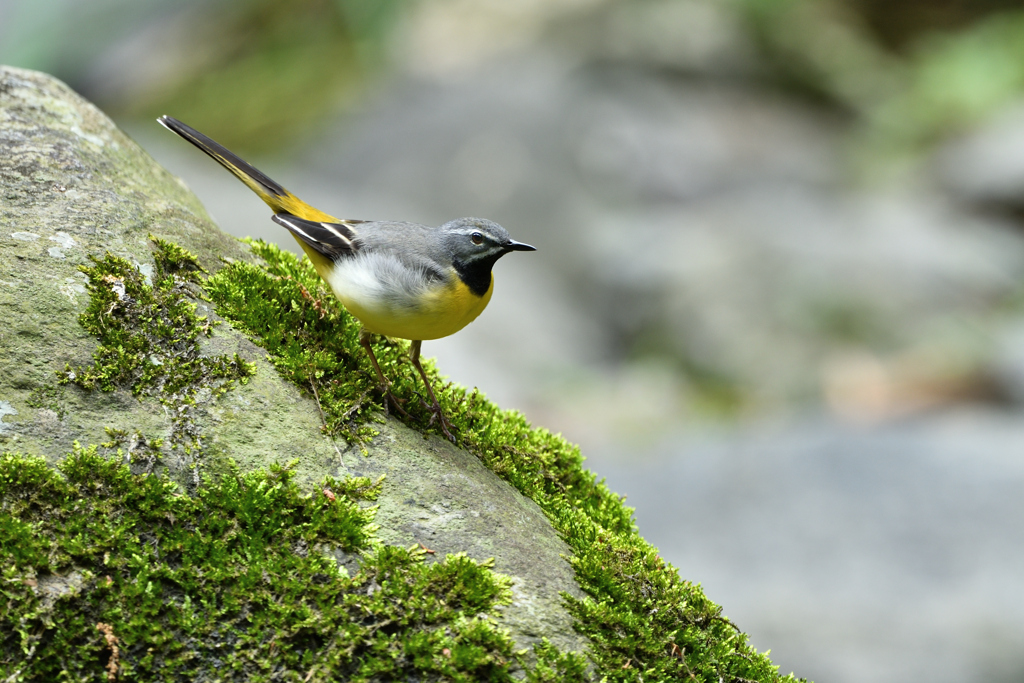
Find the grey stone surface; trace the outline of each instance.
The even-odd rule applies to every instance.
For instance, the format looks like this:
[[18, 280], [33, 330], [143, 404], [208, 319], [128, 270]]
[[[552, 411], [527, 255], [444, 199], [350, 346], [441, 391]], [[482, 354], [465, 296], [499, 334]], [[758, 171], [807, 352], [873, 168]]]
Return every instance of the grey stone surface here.
[[635, 449], [626, 454], [592, 453], [589, 463], [637, 508], [637, 525], [663, 555], [724, 605], [726, 615], [750, 634], [755, 648], [772, 648], [772, 659], [785, 673], [794, 670], [809, 680], [857, 683], [1019, 681], [1024, 670], [1024, 507], [1024, 416], [1019, 412], [962, 408], [869, 427], [844, 424], [824, 416], [736, 429], [676, 434], [647, 449]]
[[1024, 102], [1018, 101], [1001, 109], [989, 120], [942, 145], [933, 156], [933, 173], [942, 187], [964, 201], [986, 206], [1007, 208], [1018, 211], [1024, 206]]
[[[218, 230], [189, 191], [113, 125], [107, 117], [60, 82], [36, 72], [0, 66], [0, 350], [0, 448], [40, 455], [55, 463], [77, 441], [85, 445], [106, 441], [105, 427], [141, 432], [150, 439], [166, 436], [170, 423], [161, 403], [151, 398], [135, 399], [127, 390], [86, 392], [72, 386], [61, 392], [55, 405], [30, 407], [31, 394], [42, 386], [55, 384], [56, 372], [66, 364], [88, 364], [97, 343], [76, 321], [88, 302], [80, 266], [108, 251], [136, 263], [144, 274], [153, 272], [148, 233], [164, 237], [196, 253], [204, 266], [215, 271], [221, 258], [248, 259], [248, 247]], [[569, 552], [538, 507], [485, 468], [474, 455], [435, 439], [426, 440], [397, 421], [387, 420], [365, 454], [322, 436], [316, 404], [278, 376], [260, 349], [225, 322], [205, 344], [204, 354], [238, 353], [258, 366], [256, 377], [219, 398], [203, 397], [197, 410], [206, 457], [219, 461], [232, 457], [243, 469], [297, 459], [297, 477], [309, 487], [326, 474], [386, 474], [377, 521], [383, 541], [406, 544], [420, 541], [435, 551], [435, 558], [462, 551], [477, 559], [496, 558], [495, 569], [514, 578], [515, 603], [505, 609], [503, 620], [522, 647], [545, 635], [564, 648], [582, 650], [586, 642], [575, 634], [560, 601], [559, 591], [580, 594], [564, 556]], [[168, 452], [164, 459], [172, 476], [183, 479], [188, 464]], [[213, 315], [201, 302], [201, 313]]]
[[[87, 445], [108, 440], [104, 427], [138, 430], [151, 439], [165, 435], [170, 420], [159, 402], [134, 399], [127, 390], [87, 393], [70, 386], [60, 394], [61, 411], [27, 406], [27, 400], [38, 387], [56, 384], [58, 369], [89, 363], [97, 342], [77, 322], [87, 303], [86, 276], [77, 268], [107, 251], [137, 264], [144, 273], [152, 269], [150, 233], [169, 239], [198, 254], [204, 267], [216, 270], [220, 258], [247, 258], [248, 247], [217, 229], [193, 195], [112, 124], [108, 118], [61, 83], [35, 72], [6, 68], [0, 74], [0, 264], [0, 399], [18, 412], [4, 417], [3, 447], [46, 456], [51, 462], [67, 452], [75, 440]], [[238, 353], [260, 367], [251, 382], [232, 391], [226, 401], [201, 400], [198, 413], [211, 456], [233, 457], [244, 466], [299, 458], [299, 475], [312, 480], [338, 451], [319, 434], [319, 417], [296, 389], [277, 377], [261, 350], [225, 324], [205, 344], [207, 353]], [[172, 472], [185, 466], [168, 453]], [[200, 313], [212, 314], [200, 303]]]
[[524, 644], [546, 636], [561, 648], [579, 651], [585, 643], [573, 632], [570, 618], [560, 607], [559, 590], [581, 597], [568, 563], [559, 559], [570, 551], [550, 526], [540, 508], [490, 472], [474, 455], [436, 436], [428, 438], [390, 421], [374, 441], [367, 457], [346, 454], [345, 461], [354, 473], [375, 478], [385, 474], [385, 487], [378, 501], [377, 523], [381, 525], [379, 535], [385, 542], [400, 545], [420, 543], [433, 552], [434, 558], [461, 551], [478, 560], [494, 557], [496, 568], [513, 578], [513, 603], [504, 609], [503, 619]]

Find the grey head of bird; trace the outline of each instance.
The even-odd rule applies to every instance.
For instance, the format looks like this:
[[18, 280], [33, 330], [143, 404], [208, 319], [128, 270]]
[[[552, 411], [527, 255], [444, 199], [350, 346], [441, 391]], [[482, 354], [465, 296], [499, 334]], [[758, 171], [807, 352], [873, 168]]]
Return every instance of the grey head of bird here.
[[490, 220], [471, 217], [456, 219], [440, 226], [443, 242], [452, 259], [452, 263], [463, 282], [477, 295], [482, 296], [490, 286], [492, 266], [500, 257], [512, 251], [534, 251], [535, 247], [512, 240], [507, 231], [500, 225]]

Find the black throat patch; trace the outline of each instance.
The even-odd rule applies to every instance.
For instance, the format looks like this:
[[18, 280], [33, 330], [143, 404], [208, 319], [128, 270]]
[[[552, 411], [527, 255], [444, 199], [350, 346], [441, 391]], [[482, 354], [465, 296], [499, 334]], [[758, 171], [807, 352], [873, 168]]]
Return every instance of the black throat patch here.
[[453, 266], [462, 282], [466, 285], [475, 296], [482, 297], [486, 294], [491, 284], [491, 273], [494, 263], [504, 254], [500, 252], [495, 255], [479, 259], [467, 264], [459, 261], [454, 262]]

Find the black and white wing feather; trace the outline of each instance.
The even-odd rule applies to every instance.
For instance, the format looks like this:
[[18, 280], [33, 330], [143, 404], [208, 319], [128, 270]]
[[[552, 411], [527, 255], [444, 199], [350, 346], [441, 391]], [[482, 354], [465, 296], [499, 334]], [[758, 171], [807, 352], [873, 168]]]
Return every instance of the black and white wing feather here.
[[286, 228], [297, 238], [319, 253], [333, 261], [343, 257], [355, 254], [359, 249], [353, 225], [363, 222], [354, 220], [341, 222], [319, 222], [303, 219], [288, 213], [277, 213], [271, 219]]

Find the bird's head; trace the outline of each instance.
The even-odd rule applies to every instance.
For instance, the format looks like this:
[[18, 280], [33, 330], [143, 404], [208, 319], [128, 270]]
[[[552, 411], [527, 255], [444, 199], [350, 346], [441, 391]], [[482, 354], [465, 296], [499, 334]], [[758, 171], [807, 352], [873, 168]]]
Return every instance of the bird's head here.
[[501, 226], [489, 220], [476, 218], [461, 218], [449, 222], [441, 226], [445, 244], [451, 254], [456, 267], [472, 269], [486, 268], [488, 270], [498, 258], [512, 251], [534, 251], [535, 247], [511, 239], [507, 231]]

